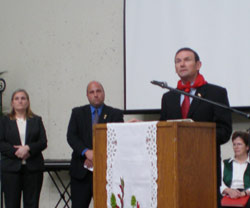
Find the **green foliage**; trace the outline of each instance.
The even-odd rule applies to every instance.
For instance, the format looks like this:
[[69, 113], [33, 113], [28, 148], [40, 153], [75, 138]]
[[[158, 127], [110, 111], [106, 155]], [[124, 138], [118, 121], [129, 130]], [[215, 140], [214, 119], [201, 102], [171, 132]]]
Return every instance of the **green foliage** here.
[[115, 193], [112, 193], [111, 197], [110, 201], [111, 199], [111, 206], [112, 208], [116, 208], [117, 204], [116, 202], [116, 198], [114, 194]]
[[[117, 196], [120, 201], [120, 207], [117, 204], [116, 197], [114, 193], [111, 194], [110, 203], [111, 201], [111, 207], [113, 208], [123, 208], [124, 206], [124, 189], [125, 185], [124, 180], [123, 178], [120, 178], [120, 183], [119, 188], [120, 186], [121, 193], [117, 194]], [[138, 202], [137, 201], [136, 197], [133, 195], [132, 194], [131, 201], [131, 205], [133, 208], [137, 207], [135, 208], [140, 208], [140, 206]]]
[[136, 206], [136, 197], [133, 195], [131, 198], [131, 206], [134, 207]]
[[121, 185], [123, 188], [124, 190], [124, 184], [125, 186], [124, 182], [124, 179], [122, 178], [120, 178]]

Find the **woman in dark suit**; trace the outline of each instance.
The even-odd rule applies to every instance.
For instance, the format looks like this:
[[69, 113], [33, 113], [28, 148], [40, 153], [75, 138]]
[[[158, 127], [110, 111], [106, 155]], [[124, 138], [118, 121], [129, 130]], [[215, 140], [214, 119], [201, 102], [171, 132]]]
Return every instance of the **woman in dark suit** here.
[[2, 187], [4, 194], [5, 204], [6, 208], [20, 208], [21, 197], [23, 194], [23, 208], [35, 208], [39, 207], [39, 200], [43, 179], [44, 160], [43, 157], [42, 152], [47, 146], [47, 141], [46, 134], [41, 117], [37, 116], [31, 111], [28, 93], [22, 89], [18, 89], [12, 94], [11, 103], [12, 110], [8, 115], [1, 118], [0, 125], [0, 151], [2, 155], [1, 163], [2, 167]]

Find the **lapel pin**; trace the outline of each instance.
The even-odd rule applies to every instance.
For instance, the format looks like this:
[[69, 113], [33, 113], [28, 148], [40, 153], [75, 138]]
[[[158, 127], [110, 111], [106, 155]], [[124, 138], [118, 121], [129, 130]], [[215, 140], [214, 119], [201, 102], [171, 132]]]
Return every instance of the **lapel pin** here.
[[200, 93], [196, 94], [199, 96], [197, 97], [202, 97]]

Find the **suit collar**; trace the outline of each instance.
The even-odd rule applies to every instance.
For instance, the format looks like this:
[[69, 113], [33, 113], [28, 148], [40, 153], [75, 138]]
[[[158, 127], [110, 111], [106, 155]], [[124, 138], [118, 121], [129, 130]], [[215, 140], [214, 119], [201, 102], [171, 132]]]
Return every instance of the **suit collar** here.
[[[188, 116], [186, 117], [191, 118], [192, 118], [193, 113], [195, 112], [197, 108], [200, 104], [201, 101], [197, 99], [193, 98], [193, 100], [190, 106], [189, 113], [188, 111]], [[206, 93], [206, 89], [207, 89], [206, 85], [204, 85], [196, 89], [195, 95], [199, 97], [200, 97], [204, 98]]]
[[13, 137], [14, 138], [16, 139], [16, 143], [19, 145], [21, 145], [21, 141], [18, 128], [16, 121], [17, 120], [10, 120], [10, 124], [13, 134], [14, 134]]
[[103, 108], [101, 114], [99, 118], [99, 123], [106, 123], [107, 118], [108, 116], [107, 107], [104, 103]]
[[25, 138], [26, 136], [25, 141], [26, 145], [27, 144], [29, 139], [30, 131], [30, 129], [32, 129], [33, 122], [32, 122], [31, 118], [27, 118], [26, 130], [26, 134]]
[[179, 93], [175, 93], [174, 91], [174, 99], [172, 99], [172, 103], [171, 104], [173, 108], [173, 112], [176, 112], [177, 116], [176, 114], [177, 118], [181, 118], [182, 118], [182, 116], [180, 103], [181, 95]]

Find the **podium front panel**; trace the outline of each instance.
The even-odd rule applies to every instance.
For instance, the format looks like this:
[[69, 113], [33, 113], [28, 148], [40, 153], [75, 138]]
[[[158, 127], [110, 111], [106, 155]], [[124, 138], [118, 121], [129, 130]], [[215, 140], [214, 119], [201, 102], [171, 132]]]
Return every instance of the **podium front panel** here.
[[[157, 156], [158, 178], [157, 182], [158, 186], [158, 194], [157, 198], [158, 204], [158, 208], [195, 208], [199, 207], [208, 208], [217, 208], [217, 193], [216, 170], [216, 132], [214, 123], [188, 122], [159, 122], [157, 125]], [[107, 129], [106, 124], [99, 124], [94, 126], [93, 133], [94, 165], [93, 184], [94, 208], [106, 207], [107, 201], [106, 186], [107, 152]]]

